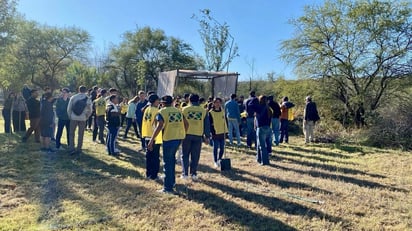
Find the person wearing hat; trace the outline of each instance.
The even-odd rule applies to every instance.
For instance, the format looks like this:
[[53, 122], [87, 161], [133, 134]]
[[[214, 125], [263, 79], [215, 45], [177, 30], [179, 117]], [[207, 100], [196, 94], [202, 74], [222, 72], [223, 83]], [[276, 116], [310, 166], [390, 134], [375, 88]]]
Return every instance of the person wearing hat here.
[[25, 135], [22, 139], [22, 142], [26, 142], [33, 132], [34, 130], [35, 138], [35, 142], [40, 143], [40, 129], [39, 125], [40, 121], [40, 102], [37, 98], [38, 96], [38, 92], [36, 89], [32, 89], [31, 92], [31, 96], [26, 102], [29, 114], [30, 126]]
[[[196, 94], [191, 94], [189, 97], [190, 104], [182, 109], [183, 117], [188, 125], [186, 135], [182, 143], [182, 165], [183, 169], [182, 176], [183, 179], [187, 179], [190, 174], [192, 180], [197, 180], [197, 169], [200, 157], [201, 148], [202, 140], [203, 140], [207, 143], [210, 137], [210, 122], [206, 110], [199, 105], [199, 96]], [[189, 165], [190, 167], [190, 173], [189, 171]]]
[[93, 107], [95, 111], [95, 119], [93, 129], [93, 134], [92, 136], [93, 142], [96, 142], [97, 135], [101, 144], [105, 144], [104, 136], [104, 132], [106, 121], [105, 123], [106, 105], [106, 101], [105, 96], [106, 98], [107, 90], [105, 89], [101, 89], [97, 96], [95, 97], [97, 97], [93, 102]]
[[173, 190], [175, 183], [175, 156], [178, 148], [181, 142], [184, 138], [186, 134], [185, 128], [187, 127], [183, 118], [183, 114], [176, 108], [172, 106], [173, 100], [172, 96], [166, 95], [161, 98], [161, 102], [165, 106], [161, 109], [159, 111], [155, 117], [157, 124], [148, 144], [148, 150], [152, 151], [154, 148], [155, 140], [162, 130], [161, 136], [163, 143], [162, 142], [163, 150], [163, 158], [165, 175], [163, 189], [159, 190], [159, 192], [166, 193], [172, 193], [175, 191]]
[[305, 99], [306, 103], [304, 111], [303, 132], [304, 130], [305, 139], [305, 143], [313, 142], [314, 140], [314, 131], [315, 123], [320, 119], [317, 108], [316, 103], [312, 101], [312, 100], [311, 96], [307, 96]]
[[[159, 97], [155, 94], [151, 94], [148, 99], [149, 101], [149, 106], [146, 107], [144, 111], [142, 125], [142, 135], [145, 140], [146, 144], [148, 144], [154, 132], [155, 122], [155, 116], [159, 111], [158, 107], [160, 102]], [[160, 134], [156, 137], [155, 142], [152, 150], [146, 149], [146, 177], [153, 180], [157, 179], [159, 171], [160, 165], [160, 148], [162, 141], [162, 135], [160, 130]]]
[[61, 90], [61, 94], [59, 98], [57, 99], [56, 104], [56, 113], [58, 120], [56, 136], [56, 148], [57, 150], [61, 149], [61, 139], [64, 127], [66, 130], [66, 139], [67, 145], [69, 144], [69, 140], [70, 120], [67, 111], [68, 104], [70, 99], [69, 96], [70, 91], [68, 88], [64, 88]]

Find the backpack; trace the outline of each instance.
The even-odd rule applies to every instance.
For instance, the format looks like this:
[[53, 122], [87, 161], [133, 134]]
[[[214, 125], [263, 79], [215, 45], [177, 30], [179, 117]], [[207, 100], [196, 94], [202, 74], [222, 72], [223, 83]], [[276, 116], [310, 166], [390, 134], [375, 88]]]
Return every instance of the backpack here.
[[87, 98], [87, 95], [84, 99], [78, 100], [75, 102], [72, 108], [72, 110], [75, 115], [80, 116], [83, 112], [87, 105], [88, 96]]

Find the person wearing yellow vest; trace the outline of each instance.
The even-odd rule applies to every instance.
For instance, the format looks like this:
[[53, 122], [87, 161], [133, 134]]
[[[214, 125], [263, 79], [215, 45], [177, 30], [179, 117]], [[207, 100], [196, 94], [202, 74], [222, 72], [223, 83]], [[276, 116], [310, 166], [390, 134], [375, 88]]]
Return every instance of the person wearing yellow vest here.
[[225, 118], [225, 112], [221, 109], [222, 99], [220, 98], [215, 98], [213, 102], [213, 107], [209, 112], [210, 130], [212, 135], [213, 145], [213, 152], [214, 164], [215, 168], [220, 166], [220, 161], [222, 158], [224, 152], [225, 140], [225, 135], [228, 131]]
[[93, 142], [96, 142], [97, 134], [101, 144], [105, 144], [104, 135], [105, 120], [106, 108], [106, 99], [105, 99], [107, 91], [105, 89], [101, 89], [100, 92], [97, 97], [98, 98], [93, 101], [93, 106], [96, 112], [95, 121], [93, 128]]
[[124, 99], [123, 97], [123, 101], [119, 104], [120, 108], [121, 120], [121, 126], [119, 127], [123, 127], [123, 125], [126, 120], [126, 116], [128, 109], [128, 103], [129, 99], [125, 97]]
[[288, 97], [284, 96], [282, 100], [281, 106], [280, 125], [280, 133], [281, 133], [279, 142], [282, 143], [284, 140], [286, 144], [289, 140], [287, 139], [289, 138], [288, 133], [289, 116], [289, 112], [290, 108], [294, 107], [294, 104], [288, 101]]
[[[150, 105], [144, 109], [142, 124], [142, 136], [145, 140], [147, 147], [153, 134], [156, 125], [155, 120], [156, 113], [157, 115], [159, 111], [158, 107], [159, 105], [159, 97], [155, 94], [151, 94], [148, 99]], [[158, 176], [160, 166], [160, 162], [159, 158], [160, 154], [160, 148], [162, 141], [162, 136], [161, 131], [155, 140], [152, 150], [146, 149], [146, 176], [148, 179], [155, 180], [159, 177]]]
[[181, 112], [176, 108], [172, 106], [173, 100], [171, 96], [167, 95], [162, 97], [160, 102], [165, 106], [161, 109], [160, 109], [155, 118], [157, 124], [155, 129], [153, 133], [147, 146], [148, 150], [152, 151], [154, 148], [155, 140], [162, 130], [163, 159], [165, 175], [163, 189], [159, 190], [159, 192], [166, 193], [174, 193], [175, 177], [175, 155], [179, 146], [181, 142], [184, 138], [186, 134], [185, 128], [187, 127], [183, 118], [182, 112]]
[[208, 115], [206, 112], [206, 110], [199, 105], [199, 96], [196, 94], [191, 94], [189, 97], [190, 104], [182, 109], [183, 117], [188, 125], [187, 129], [186, 136], [182, 143], [182, 168], [183, 166], [182, 177], [183, 179], [187, 179], [189, 174], [189, 164], [190, 166], [190, 175], [193, 180], [197, 180], [197, 169], [200, 157], [201, 148], [202, 140], [204, 140], [207, 144], [210, 136], [210, 127]]

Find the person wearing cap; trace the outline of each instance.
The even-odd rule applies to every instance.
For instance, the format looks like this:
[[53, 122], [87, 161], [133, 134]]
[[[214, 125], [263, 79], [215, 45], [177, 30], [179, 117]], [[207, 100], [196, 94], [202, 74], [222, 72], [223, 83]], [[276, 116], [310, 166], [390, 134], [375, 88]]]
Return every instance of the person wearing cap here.
[[69, 96], [69, 92], [70, 92], [68, 88], [64, 88], [61, 90], [61, 94], [59, 98], [57, 99], [56, 104], [56, 113], [58, 120], [56, 136], [56, 148], [57, 150], [62, 149], [61, 146], [61, 139], [64, 127], [66, 130], [66, 139], [67, 145], [69, 144], [69, 140], [70, 120], [67, 111], [68, 104], [70, 99]]
[[[136, 122], [138, 126], [139, 130], [140, 134], [142, 130], [143, 113], [143, 111], [142, 109], [147, 105], [148, 101], [146, 98], [146, 95], [144, 91], [139, 91], [138, 94], [139, 99], [136, 105], [136, 112], [135, 110], [136, 118]], [[142, 151], [146, 149], [146, 145], [145, 140], [141, 135], [139, 135], [141, 143], [141, 147], [140, 151]]]
[[183, 179], [187, 179], [190, 173], [192, 180], [197, 180], [197, 169], [200, 157], [201, 148], [202, 140], [204, 140], [207, 144], [210, 137], [210, 122], [206, 110], [199, 105], [199, 96], [196, 94], [191, 94], [189, 97], [190, 104], [182, 109], [183, 117], [187, 124], [187, 130], [186, 135], [182, 143], [182, 165], [183, 169], [182, 176]]
[[176, 158], [175, 156], [178, 148], [181, 142], [185, 137], [186, 132], [185, 129], [187, 127], [183, 118], [183, 114], [176, 108], [172, 106], [173, 100], [171, 96], [167, 95], [162, 97], [161, 102], [164, 106], [157, 114], [155, 117], [157, 124], [148, 144], [148, 150], [152, 151], [154, 148], [155, 140], [162, 130], [163, 159], [165, 175], [163, 189], [159, 190], [159, 192], [166, 193], [172, 193], [175, 191], [173, 190], [175, 183], [175, 166]]
[[106, 89], [101, 89], [97, 96], [97, 97], [93, 102], [93, 107], [95, 111], [95, 119], [93, 129], [93, 133], [92, 138], [93, 142], [96, 142], [97, 136], [98, 136], [100, 144], [105, 144], [104, 136], [104, 132], [106, 121], [105, 123], [106, 105], [106, 100], [105, 98], [107, 93]]
[[22, 142], [26, 142], [33, 132], [34, 130], [35, 138], [35, 142], [40, 143], [40, 129], [39, 125], [40, 121], [40, 102], [37, 98], [38, 96], [38, 92], [36, 89], [32, 89], [31, 92], [31, 96], [26, 102], [29, 114], [30, 126], [25, 135], [22, 139]]
[[[160, 102], [159, 97], [155, 94], [151, 94], [148, 99], [149, 101], [149, 106], [146, 107], [144, 111], [142, 123], [142, 135], [144, 138], [147, 146], [153, 134], [156, 123], [155, 122], [155, 116], [159, 111], [158, 107]], [[156, 137], [155, 142], [152, 150], [146, 149], [146, 176], [148, 179], [157, 180], [160, 166], [160, 148], [162, 141], [162, 135], [160, 130], [160, 134]]]
[[317, 108], [316, 103], [312, 101], [312, 97], [308, 95], [305, 99], [306, 105], [305, 104], [304, 114], [303, 129], [305, 137], [305, 143], [313, 142], [314, 140], [314, 131], [315, 123], [320, 119]]

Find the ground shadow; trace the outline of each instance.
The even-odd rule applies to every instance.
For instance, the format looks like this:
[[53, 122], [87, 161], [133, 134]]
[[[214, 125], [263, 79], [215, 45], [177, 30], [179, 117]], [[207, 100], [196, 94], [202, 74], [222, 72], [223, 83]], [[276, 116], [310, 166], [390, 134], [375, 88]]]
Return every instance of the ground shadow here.
[[350, 183], [363, 187], [376, 188], [392, 190], [393, 191], [408, 192], [410, 191], [400, 188], [399, 188], [388, 186], [382, 185], [382, 184], [370, 181], [364, 180], [359, 179], [351, 177], [339, 175], [321, 172], [319, 171], [307, 170], [309, 171], [285, 167], [278, 164], [270, 164], [273, 166], [279, 169], [286, 171], [291, 171], [302, 174], [308, 175], [314, 177], [321, 178], [330, 179], [338, 181], [342, 181], [346, 183]]
[[317, 156], [311, 155], [303, 155], [299, 153], [278, 150], [272, 154], [277, 155], [282, 155], [298, 157], [303, 158], [309, 159], [316, 160], [323, 162], [334, 162], [349, 165], [356, 165], [355, 163], [347, 161], [338, 160], [334, 159], [330, 159]]
[[224, 227], [228, 224], [234, 223], [241, 225], [244, 229], [249, 230], [298, 230], [274, 218], [258, 214], [257, 214], [242, 207], [231, 201], [226, 200], [215, 194], [202, 190], [196, 190], [189, 188], [188, 191], [189, 196], [189, 200], [195, 201], [195, 202], [203, 204], [204, 208], [212, 210], [216, 214], [225, 218], [227, 218], [219, 225]]
[[[304, 190], [318, 192], [324, 194], [332, 194], [332, 192], [327, 190], [312, 186], [305, 183], [295, 182], [274, 178], [266, 176], [244, 171], [244, 170], [237, 169], [236, 171], [237, 171], [242, 174], [248, 174], [252, 176], [260, 179], [261, 181], [271, 183], [269, 184], [275, 185], [281, 188], [295, 188], [300, 190]], [[261, 182], [258, 183], [261, 184]]]
[[278, 156], [277, 159], [292, 162], [299, 165], [306, 166], [314, 168], [316, 168], [332, 172], [336, 172], [348, 174], [358, 175], [366, 175], [371, 177], [382, 178], [386, 178], [386, 176], [381, 175], [377, 174], [367, 173], [363, 171], [358, 170], [344, 167], [339, 167], [331, 165], [324, 164], [311, 162], [307, 161], [295, 160], [297, 159], [287, 157], [283, 155], [284, 156]]
[[222, 184], [218, 182], [205, 181], [204, 183], [210, 187], [218, 189], [223, 192], [228, 193], [234, 197], [241, 198], [247, 201], [255, 203], [265, 207], [270, 210], [275, 211], [279, 211], [287, 213], [287, 214], [303, 216], [311, 218], [316, 218], [325, 219], [329, 221], [334, 223], [341, 222], [346, 222], [339, 217], [335, 217], [297, 203], [283, 200], [278, 198], [259, 194], [251, 192], [247, 192]]

